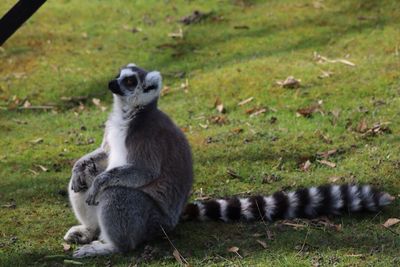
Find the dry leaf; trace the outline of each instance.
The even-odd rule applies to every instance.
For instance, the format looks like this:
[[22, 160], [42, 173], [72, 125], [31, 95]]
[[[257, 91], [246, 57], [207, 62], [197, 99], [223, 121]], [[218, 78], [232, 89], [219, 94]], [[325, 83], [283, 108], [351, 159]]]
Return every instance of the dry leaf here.
[[267, 110], [266, 108], [258, 107], [254, 107], [250, 109], [247, 109], [245, 112], [250, 115], [250, 117], [258, 116], [259, 115], [268, 111]]
[[275, 82], [282, 87], [285, 88], [299, 88], [301, 80], [298, 80], [293, 77], [294, 76], [290, 76], [285, 79], [286, 80], [280, 81]]
[[320, 75], [317, 77], [321, 79], [331, 77], [334, 73], [330, 71], [321, 71], [321, 75]]
[[171, 88], [168, 86], [164, 86], [161, 92], [161, 96], [163, 96], [169, 94], [171, 92]]
[[310, 160], [307, 160], [307, 161], [301, 164], [300, 169], [305, 172], [306, 172], [310, 169], [311, 165], [311, 164]]
[[313, 3], [313, 7], [316, 9], [325, 9], [325, 5], [321, 2], [323, 1], [314, 1]]
[[367, 131], [368, 127], [368, 125], [365, 118], [363, 118], [359, 123], [356, 128], [356, 131], [360, 133], [365, 133]]
[[61, 244], [63, 245], [63, 248], [64, 252], [70, 251], [71, 247], [71, 245], [66, 243]]
[[235, 246], [228, 248], [228, 251], [234, 253], [241, 258], [244, 258], [238, 253], [239, 249], [239, 248]]
[[396, 224], [400, 223], [400, 219], [396, 218], [389, 218], [383, 225], [384, 227], [388, 228]]
[[335, 224], [332, 222], [326, 217], [323, 217], [319, 218], [311, 220], [312, 223], [316, 223], [318, 225], [326, 227], [334, 230], [339, 232], [340, 231], [342, 230], [342, 225], [340, 224]]
[[257, 109], [260, 109], [258, 107], [254, 107], [249, 109], [248, 108], [245, 112], [246, 114], [250, 114], [254, 113]]
[[79, 102], [85, 101], [89, 98], [86, 96], [79, 96], [71, 97], [61, 96], [60, 99], [61, 100], [65, 102], [73, 102], [77, 104], [79, 104]]
[[212, 14], [212, 12], [206, 13], [200, 12], [202, 11], [195, 10], [193, 13], [187, 16], [186, 16], [179, 20], [182, 24], [187, 25], [198, 23], [207, 18]]
[[185, 93], [188, 93], [189, 88], [189, 84], [188, 79], [185, 79], [185, 83], [181, 83], [181, 89], [183, 89]]
[[123, 25], [122, 28], [125, 30], [127, 30], [133, 33], [142, 32], [142, 28], [138, 27], [132, 27], [127, 25]]
[[335, 168], [336, 167], [336, 163], [331, 162], [326, 160], [318, 160], [316, 161], [331, 168]]
[[333, 110], [329, 113], [333, 116], [332, 121], [332, 125], [336, 125], [339, 118], [340, 112], [340, 110], [339, 109], [335, 109]]
[[256, 242], [260, 244], [262, 247], [266, 249], [268, 247], [266, 243], [267, 242], [265, 242], [261, 240], [256, 240]]
[[244, 131], [243, 128], [235, 128], [230, 131], [236, 134], [242, 133]]
[[371, 135], [375, 135], [383, 133], [391, 133], [391, 131], [389, 127], [387, 126], [391, 123], [389, 122], [378, 123], [380, 122], [376, 123], [370, 128], [365, 131], [362, 135], [365, 136]]
[[354, 63], [344, 59], [338, 59], [335, 61], [351, 66], [356, 66]]
[[336, 59], [332, 60], [325, 57], [321, 55], [316, 52], [314, 52], [314, 59], [319, 63], [326, 63], [324, 62], [331, 63], [341, 63], [353, 67], [357, 65], [350, 61], [349, 60], [343, 59]]
[[29, 102], [27, 99], [24, 103], [23, 107], [26, 108], [28, 108], [32, 106], [30, 102]]
[[319, 152], [316, 154], [320, 157], [327, 158], [331, 156], [336, 154], [338, 151], [338, 149], [333, 149], [331, 150], [330, 150], [322, 152]]
[[31, 143], [36, 144], [44, 143], [43, 142], [43, 138], [38, 138], [33, 140], [32, 139]]
[[214, 107], [216, 108], [219, 113], [225, 113], [225, 109], [223, 104], [219, 97], [217, 97], [214, 103]]
[[48, 172], [49, 170], [45, 167], [42, 165], [37, 164], [36, 166], [40, 168], [43, 172]]
[[251, 117], [257, 116], [263, 113], [267, 112], [267, 109], [263, 108], [256, 110], [254, 113], [250, 114], [250, 118]]
[[82, 102], [80, 102], [78, 108], [79, 111], [81, 111], [85, 110], [86, 107], [85, 106]]
[[189, 132], [191, 129], [190, 125], [189, 127], [182, 127], [179, 129], [183, 130], [181, 131], [186, 133]]
[[215, 124], [222, 125], [227, 123], [228, 121], [228, 119], [223, 115], [219, 115], [215, 116], [212, 116], [210, 117], [210, 121]]
[[130, 31], [133, 33], [142, 32], [142, 28], [138, 27], [133, 27]]
[[298, 109], [296, 114], [298, 115], [296, 116], [311, 117], [313, 113], [318, 112], [318, 111], [321, 112], [320, 105], [318, 104], [316, 104], [309, 107], [303, 108]]
[[99, 106], [100, 106], [100, 101], [101, 103], [100, 99], [94, 98], [93, 97], [92, 101], [94, 105]]
[[15, 200], [11, 200], [11, 202], [6, 204], [1, 205], [2, 209], [3, 208], [15, 209], [16, 208], [16, 204]]
[[332, 176], [328, 178], [328, 181], [331, 183], [335, 183], [343, 179], [343, 177], [337, 176]]
[[362, 254], [348, 254], [344, 256], [353, 257], [364, 257], [364, 255]]
[[277, 175], [273, 174], [269, 175], [264, 175], [261, 180], [262, 183], [265, 184], [270, 184], [277, 181], [281, 180], [281, 177]]
[[281, 225], [283, 225], [291, 227], [295, 229], [299, 229], [303, 228], [308, 227], [308, 226], [309, 225], [296, 223], [292, 221], [288, 221], [286, 220], [282, 222]]
[[239, 248], [234, 246], [229, 248], [228, 249], [229, 252], [237, 253], [239, 250]]
[[20, 124], [27, 125], [28, 123], [29, 122], [17, 119], [13, 119], [11, 120], [18, 124]]
[[237, 104], [239, 105], [237, 106], [242, 106], [250, 102], [255, 98], [253, 97], [249, 97], [251, 98], [248, 98], [244, 100], [243, 100]]
[[204, 129], [206, 129], [210, 126], [207, 124], [203, 124], [199, 123], [199, 126]]
[[100, 110], [104, 112], [107, 108], [105, 106], [101, 105], [101, 100], [96, 98], [93, 98], [92, 101], [93, 104], [99, 108], [100, 108]]
[[175, 32], [169, 33], [168, 36], [172, 38], [178, 38], [182, 39], [184, 37], [182, 28], [180, 26], [177, 32]]

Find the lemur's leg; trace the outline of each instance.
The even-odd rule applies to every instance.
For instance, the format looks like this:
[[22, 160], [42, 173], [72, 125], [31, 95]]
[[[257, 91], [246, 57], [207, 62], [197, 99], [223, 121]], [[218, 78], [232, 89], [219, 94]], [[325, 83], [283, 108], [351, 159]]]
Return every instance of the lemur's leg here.
[[104, 240], [103, 243], [95, 242], [78, 248], [74, 253], [74, 257], [87, 257], [108, 254], [118, 252], [127, 252], [134, 249], [139, 244], [143, 242], [154, 238], [162, 234], [161, 225], [167, 231], [171, 229], [169, 222], [166, 221], [166, 216], [151, 197], [141, 191], [130, 188], [117, 186], [105, 189], [99, 197], [98, 211], [101, 234]]
[[130, 188], [135, 189], [143, 186], [148, 184], [157, 178], [158, 174], [158, 170], [152, 170], [140, 168], [132, 164], [114, 168], [108, 171], [102, 173], [96, 177], [88, 191], [87, 204], [92, 205], [97, 205], [97, 198], [102, 191], [109, 187], [114, 186], [118, 186]]
[[85, 202], [88, 196], [87, 188], [90, 187], [95, 177], [106, 169], [107, 165], [107, 156], [102, 148], [99, 148], [94, 151], [86, 155], [77, 161], [73, 167], [71, 180], [68, 186], [69, 198], [75, 215], [81, 224], [81, 225], [74, 226], [65, 234], [64, 239], [69, 242], [80, 243], [90, 243], [98, 234], [98, 220], [96, 212], [96, 207], [92, 206], [88, 206]]

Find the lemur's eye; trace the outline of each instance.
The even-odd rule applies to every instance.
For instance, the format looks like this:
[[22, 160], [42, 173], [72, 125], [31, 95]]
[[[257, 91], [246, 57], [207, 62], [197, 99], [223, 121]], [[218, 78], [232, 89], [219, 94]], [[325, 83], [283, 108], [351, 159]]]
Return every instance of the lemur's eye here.
[[144, 91], [145, 93], [149, 91], [157, 89], [157, 85], [151, 85], [146, 87], [145, 87]]
[[129, 87], [136, 87], [138, 83], [138, 82], [135, 76], [129, 76], [131, 77], [126, 77], [124, 80], [124, 84]]

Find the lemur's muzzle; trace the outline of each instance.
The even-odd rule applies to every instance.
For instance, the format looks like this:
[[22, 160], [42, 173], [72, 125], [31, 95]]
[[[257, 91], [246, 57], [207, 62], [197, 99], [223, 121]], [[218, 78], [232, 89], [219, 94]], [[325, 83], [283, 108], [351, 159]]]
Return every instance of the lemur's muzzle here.
[[117, 80], [111, 80], [108, 85], [109, 90], [111, 90], [114, 94], [123, 95], [123, 92], [121, 90]]

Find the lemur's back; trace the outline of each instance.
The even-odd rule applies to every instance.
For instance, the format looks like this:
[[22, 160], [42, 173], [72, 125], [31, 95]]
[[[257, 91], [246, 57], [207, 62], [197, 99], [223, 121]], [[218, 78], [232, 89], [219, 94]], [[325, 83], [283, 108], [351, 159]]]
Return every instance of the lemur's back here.
[[128, 154], [128, 162], [135, 162], [146, 168], [160, 170], [158, 177], [150, 183], [139, 189], [151, 196], [159, 205], [166, 214], [177, 223], [181, 212], [186, 201], [192, 186], [193, 179], [192, 158], [189, 144], [181, 130], [177, 127], [167, 115], [158, 109], [155, 109], [150, 112], [144, 113], [131, 121], [126, 142], [128, 149], [131, 153]]

